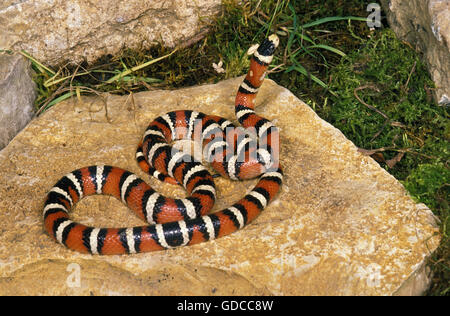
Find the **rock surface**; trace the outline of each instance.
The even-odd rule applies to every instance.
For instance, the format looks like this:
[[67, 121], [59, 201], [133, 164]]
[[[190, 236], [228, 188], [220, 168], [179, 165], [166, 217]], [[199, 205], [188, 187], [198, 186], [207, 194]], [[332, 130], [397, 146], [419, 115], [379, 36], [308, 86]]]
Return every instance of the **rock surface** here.
[[122, 47], [135, 48], [147, 48], [159, 42], [166, 46], [171, 47], [194, 36], [198, 33], [203, 19], [215, 15], [220, 10], [221, 0], [155, 0], [151, 1], [141, 0], [115, 1], [53, 0], [27, 0], [15, 1], [7, 0], [0, 2], [0, 49], [4, 48], [16, 50], [24, 49], [45, 64], [52, 66], [61, 64], [68, 60], [75, 64], [85, 59], [90, 62], [106, 54], [117, 54]]
[[450, 105], [450, 1], [446, 0], [411, 0], [407, 1], [399, 0], [380, 0], [387, 14], [388, 20], [393, 29], [400, 38], [407, 41], [424, 53], [424, 57], [436, 87], [435, 95], [439, 104], [444, 105]]
[[0, 54], [0, 149], [4, 148], [9, 142], [31, 119], [33, 115], [33, 106], [36, 96], [35, 85], [32, 80], [31, 71], [29, 62], [20, 55]]
[[[148, 123], [160, 114], [177, 109], [190, 109], [234, 119], [234, 97], [242, 77], [216, 84], [173, 91], [154, 91], [125, 96], [88, 97], [59, 104], [35, 120], [0, 153], [0, 295], [13, 294], [123, 295], [129, 294], [164, 295], [369, 295], [420, 294], [428, 284], [423, 272], [425, 258], [437, 247], [440, 238], [431, 212], [426, 206], [414, 203], [401, 184], [369, 157], [363, 156], [341, 132], [322, 120], [308, 107], [287, 90], [266, 79], [257, 98], [257, 112], [274, 121], [281, 130], [282, 144], [281, 159], [285, 174], [284, 186], [279, 196], [253, 223], [232, 235], [202, 244], [166, 251], [125, 256], [94, 256], [75, 253], [54, 242], [42, 229], [42, 208], [46, 193], [60, 177], [74, 169], [93, 164], [111, 164], [135, 172], [165, 194], [181, 197], [185, 193], [180, 187], [163, 184], [143, 174], [135, 161], [135, 149]], [[82, 200], [72, 214], [75, 220], [91, 225], [104, 226], [142, 225], [141, 221], [113, 197], [94, 196]], [[218, 200], [215, 210], [223, 208], [240, 198], [256, 181], [235, 182], [220, 178], [216, 181], [218, 188]]]

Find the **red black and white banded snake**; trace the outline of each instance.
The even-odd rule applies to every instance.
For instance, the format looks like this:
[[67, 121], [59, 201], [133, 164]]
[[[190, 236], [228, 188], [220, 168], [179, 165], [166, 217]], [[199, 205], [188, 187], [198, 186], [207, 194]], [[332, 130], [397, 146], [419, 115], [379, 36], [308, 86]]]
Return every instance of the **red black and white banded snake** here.
[[[279, 131], [271, 122], [255, 113], [254, 101], [279, 41], [275, 35], [271, 35], [258, 46], [254, 47], [249, 70], [237, 93], [235, 107], [236, 118], [243, 127], [255, 131], [256, 139], [243, 132], [226, 119], [193, 111], [183, 110], [166, 113], [149, 124], [138, 147], [136, 157], [141, 168], [162, 181], [183, 185], [189, 196], [183, 199], [174, 199], [162, 196], [134, 174], [121, 168], [102, 165], [86, 167], [71, 172], [60, 179], [48, 193], [43, 212], [45, 230], [53, 239], [71, 249], [84, 253], [108, 255], [117, 254], [128, 254], [166, 249], [208, 241], [227, 235], [247, 225], [272, 201], [280, 189], [283, 177], [278, 155], [279, 147]], [[101, 228], [89, 227], [71, 220], [68, 213], [80, 199], [93, 194], [111, 195], [122, 201], [141, 218], [150, 224], [145, 226], [124, 228]], [[169, 143], [180, 139], [194, 139], [203, 143], [205, 158], [220, 175], [236, 180], [247, 179], [259, 176], [259, 180], [253, 189], [240, 200], [224, 210], [207, 215], [216, 200], [216, 188], [212, 176], [202, 164], [189, 155], [172, 147]]]

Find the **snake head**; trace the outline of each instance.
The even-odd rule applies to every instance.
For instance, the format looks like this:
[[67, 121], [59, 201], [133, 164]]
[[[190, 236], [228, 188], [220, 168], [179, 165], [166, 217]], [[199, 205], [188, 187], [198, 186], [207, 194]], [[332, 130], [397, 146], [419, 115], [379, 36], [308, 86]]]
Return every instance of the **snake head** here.
[[257, 51], [260, 56], [268, 57], [273, 55], [275, 51], [279, 44], [279, 39], [277, 35], [273, 34], [272, 34], [262, 42], [259, 46]]

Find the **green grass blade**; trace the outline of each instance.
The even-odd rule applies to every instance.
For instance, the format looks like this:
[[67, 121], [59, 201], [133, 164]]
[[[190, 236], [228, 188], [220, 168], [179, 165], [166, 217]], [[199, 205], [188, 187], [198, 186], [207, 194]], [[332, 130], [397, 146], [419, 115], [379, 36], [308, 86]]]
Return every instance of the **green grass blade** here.
[[326, 89], [328, 89], [328, 85], [326, 84], [321, 80], [306, 70], [302, 65], [298, 64], [296, 64], [287, 69], [286, 72], [287, 73], [295, 70], [296, 71], [308, 77], [312, 80], [318, 84], [322, 87]]
[[175, 53], [178, 49], [178, 47], [171, 52], [170, 53], [155, 59], [149, 61], [122, 72], [106, 81], [107, 84], [117, 81], [130, 74], [135, 71], [139, 70], [148, 66], [164, 59], [170, 56]]
[[266, 37], [268, 37], [270, 32], [271, 32], [272, 25], [276, 15], [277, 15], [280, 2], [280, 0], [277, 0], [276, 6], [273, 14], [270, 21], [268, 26], [267, 29], [266, 33]]
[[81, 72], [83, 73], [79, 73], [72, 75], [68, 76], [57, 79], [55, 79], [55, 76], [52, 77], [44, 82], [44, 86], [47, 87], [49, 87], [53, 85], [57, 84], [73, 77], [76, 77], [86, 75], [90, 73], [91, 72]]
[[[297, 29], [298, 21], [296, 13], [291, 3], [288, 3], [288, 6], [292, 13], [293, 25], [293, 30], [295, 30]], [[295, 36], [296, 32], [290, 32], [289, 39], [288, 38], [287, 48], [290, 53], [291, 49]]]
[[137, 82], [142, 81], [148, 83], [161, 83], [162, 81], [161, 79], [145, 77], [127, 76], [123, 77], [120, 79], [124, 82]]
[[308, 23], [301, 26], [303, 28], [307, 28], [319, 25], [326, 23], [337, 21], [347, 20], [360, 21], [367, 22], [368, 20], [367, 18], [351, 16], [346, 16], [348, 17], [327, 17]]
[[315, 44], [314, 40], [302, 33], [298, 32], [295, 33], [301, 41], [305, 41], [310, 43]]
[[42, 70], [44, 70], [49, 74], [53, 76], [56, 74], [55, 72], [41, 63], [29, 54], [24, 50], [21, 50], [19, 53], [31, 61], [31, 63], [35, 65], [36, 67], [37, 68], [41, 70], [41, 72], [43, 72]]
[[44, 111], [45, 111], [56, 104], [65, 100], [71, 97], [76, 94], [76, 91], [70, 91], [56, 98], [47, 104], [44, 109], [41, 110]]
[[343, 57], [348, 56], [345, 53], [338, 49], [330, 46], [328, 45], [323, 44], [319, 44], [317, 45], [309, 46], [308, 49], [310, 49], [319, 48], [327, 50], [337, 54]]

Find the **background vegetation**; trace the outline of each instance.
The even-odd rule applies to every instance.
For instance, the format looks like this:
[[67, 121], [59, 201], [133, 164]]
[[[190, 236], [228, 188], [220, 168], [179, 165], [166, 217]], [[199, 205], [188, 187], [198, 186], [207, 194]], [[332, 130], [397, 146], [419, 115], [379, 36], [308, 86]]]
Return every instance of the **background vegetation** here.
[[39, 91], [36, 107], [38, 113], [66, 98], [105, 92], [124, 94], [159, 88], [175, 88], [214, 82], [244, 74], [248, 67], [247, 49], [269, 33], [276, 32], [281, 40], [281, 47], [276, 55], [270, 77], [281, 85], [286, 87], [312, 107], [320, 116], [338, 128], [366, 154], [372, 156], [384, 168], [403, 183], [414, 199], [427, 205], [440, 220], [442, 243], [438, 250], [428, 261], [433, 273], [433, 283], [427, 295], [450, 295], [450, 217], [448, 204], [450, 175], [449, 164], [449, 139], [448, 108], [437, 106], [432, 99], [433, 84], [419, 54], [408, 44], [398, 40], [383, 19], [383, 27], [371, 30], [364, 21], [368, 14], [366, 10], [369, 1], [351, 0], [284, 0], [244, 1], [238, 6], [237, 1], [225, 0], [221, 15], [215, 21], [205, 21], [205, 36], [192, 39], [175, 50], [171, 50], [158, 46], [148, 51], [123, 50], [119, 56], [106, 56], [93, 65], [63, 66], [57, 70], [50, 69], [24, 52], [33, 62]]

